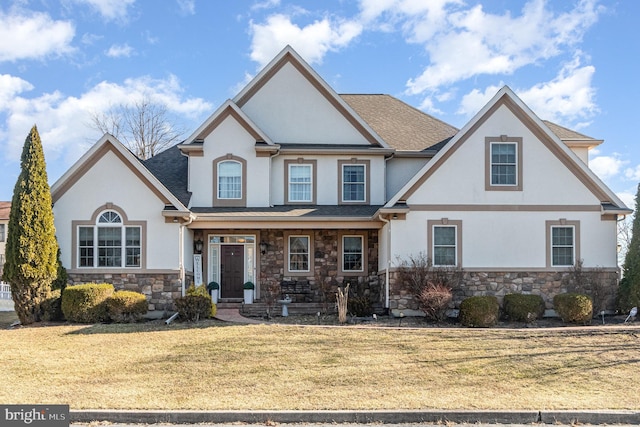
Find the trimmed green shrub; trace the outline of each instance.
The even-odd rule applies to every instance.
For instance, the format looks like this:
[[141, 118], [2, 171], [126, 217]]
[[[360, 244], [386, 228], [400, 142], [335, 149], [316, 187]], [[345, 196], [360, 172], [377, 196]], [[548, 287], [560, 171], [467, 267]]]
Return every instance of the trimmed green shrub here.
[[565, 323], [587, 324], [591, 321], [593, 314], [593, 304], [591, 299], [588, 295], [573, 293], [556, 294], [553, 301], [555, 311]]
[[201, 319], [215, 316], [217, 310], [216, 305], [212, 303], [212, 299], [205, 285], [194, 286], [192, 283], [186, 291], [186, 295], [175, 300], [177, 310], [181, 319], [189, 321], [197, 321]]
[[132, 291], [118, 291], [106, 300], [107, 310], [108, 314], [111, 320], [117, 323], [130, 323], [139, 321], [148, 311], [148, 302], [144, 294]]
[[461, 301], [459, 317], [461, 325], [472, 327], [490, 327], [495, 325], [498, 321], [500, 308], [497, 298], [494, 296], [474, 296]]
[[112, 284], [103, 283], [101, 284], [90, 283], [66, 287], [62, 294], [62, 303], [61, 305], [64, 316], [68, 321], [83, 323], [93, 323], [105, 321], [109, 319], [106, 301], [114, 292], [114, 288]]
[[213, 309], [211, 299], [210, 297], [199, 295], [188, 295], [175, 299], [175, 304], [181, 319], [188, 321], [196, 321], [209, 317]]
[[61, 306], [61, 293], [62, 293], [60, 289], [56, 289], [51, 292], [50, 296], [43, 301], [41, 306], [43, 311], [43, 321], [60, 321], [64, 319]]
[[544, 314], [545, 306], [544, 302], [541, 296], [537, 295], [515, 294], [508, 294], [504, 296], [503, 307], [506, 317], [510, 320], [529, 323], [539, 318]]

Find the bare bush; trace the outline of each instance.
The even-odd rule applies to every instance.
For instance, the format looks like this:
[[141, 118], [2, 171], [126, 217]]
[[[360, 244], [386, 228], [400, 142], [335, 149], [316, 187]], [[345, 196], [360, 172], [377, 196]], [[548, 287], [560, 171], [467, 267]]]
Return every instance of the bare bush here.
[[441, 283], [428, 282], [422, 291], [417, 297], [421, 310], [425, 312], [427, 319], [435, 321], [442, 321], [446, 319], [446, 312], [453, 297], [451, 288]]

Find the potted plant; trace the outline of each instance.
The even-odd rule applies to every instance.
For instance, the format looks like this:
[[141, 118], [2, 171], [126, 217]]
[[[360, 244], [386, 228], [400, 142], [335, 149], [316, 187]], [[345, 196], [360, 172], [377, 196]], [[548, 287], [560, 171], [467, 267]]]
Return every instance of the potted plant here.
[[207, 290], [210, 292], [213, 304], [217, 304], [218, 302], [219, 289], [219, 285], [217, 282], [213, 281], [207, 285]]
[[249, 281], [248, 281], [243, 284], [244, 293], [244, 303], [247, 304], [252, 304], [253, 302], [254, 289], [255, 287], [253, 283]]

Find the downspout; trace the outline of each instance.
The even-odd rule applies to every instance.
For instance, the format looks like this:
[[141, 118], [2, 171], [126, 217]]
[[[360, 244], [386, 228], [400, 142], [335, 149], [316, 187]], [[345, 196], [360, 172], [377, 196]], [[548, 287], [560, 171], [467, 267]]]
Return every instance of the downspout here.
[[386, 223], [388, 229], [387, 248], [385, 274], [385, 309], [389, 310], [390, 288], [390, 277], [391, 255], [391, 222], [383, 217], [382, 214], [379, 214], [379, 219], [385, 223]]
[[277, 149], [276, 153], [270, 155], [269, 158], [269, 170], [268, 175], [269, 181], [268, 179], [269, 190], [268, 188], [269, 194], [269, 206], [271, 207], [273, 206], [272, 201], [272, 197], [273, 193], [271, 188], [272, 184], [272, 168], [273, 158], [279, 155], [281, 150]]
[[186, 289], [185, 284], [186, 278], [184, 264], [184, 230], [186, 226], [190, 225], [193, 221], [193, 216], [189, 215], [189, 219], [188, 222], [182, 223], [180, 224], [179, 233], [179, 271], [181, 286], [181, 295], [184, 297], [186, 293]]

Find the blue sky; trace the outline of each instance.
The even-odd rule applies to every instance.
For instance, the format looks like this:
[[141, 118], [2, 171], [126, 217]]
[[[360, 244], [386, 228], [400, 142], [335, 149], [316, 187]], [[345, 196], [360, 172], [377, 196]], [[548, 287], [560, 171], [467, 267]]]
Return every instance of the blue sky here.
[[0, 200], [10, 200], [19, 169], [19, 159], [23, 142], [34, 122], [38, 127], [45, 149], [49, 178], [51, 184], [101, 136], [89, 126], [90, 115], [147, 97], [166, 106], [173, 119], [186, 131], [185, 137], [227, 99], [231, 97], [288, 43], [294, 47], [338, 93], [387, 93], [460, 128], [505, 84], [509, 86], [541, 117], [605, 141], [591, 156], [590, 166], [631, 208], [640, 176], [640, 149], [633, 126], [639, 121], [640, 31], [640, 2], [632, 0], [530, 0], [428, 0], [259, 0], [253, 1], [157, 0], [0, 0]]

